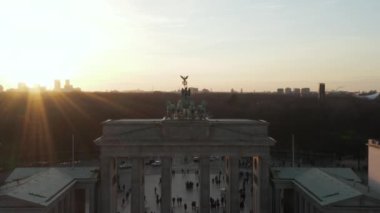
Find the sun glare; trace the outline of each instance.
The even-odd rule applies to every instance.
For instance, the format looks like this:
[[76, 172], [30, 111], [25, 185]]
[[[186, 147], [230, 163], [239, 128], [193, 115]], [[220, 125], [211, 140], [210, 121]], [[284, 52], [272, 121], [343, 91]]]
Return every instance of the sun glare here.
[[105, 30], [108, 25], [103, 23], [110, 17], [105, 1], [101, 0], [91, 1], [87, 0], [79, 1], [54, 1], [40, 0], [31, 2], [27, 1], [19, 2], [9, 1], [0, 3], [0, 25], [3, 31], [8, 33], [0, 35], [0, 56], [2, 59], [0, 62], [1, 71], [0, 81], [8, 87], [14, 87], [19, 83], [25, 83], [29, 87], [33, 87], [37, 85], [44, 86], [51, 88], [55, 79], [63, 80], [68, 79], [72, 79], [78, 75], [92, 55], [101, 51], [106, 41], [111, 40]]
[[54, 84], [54, 80], [60, 80], [62, 81], [71, 77], [69, 76], [65, 77], [64, 73], [55, 72], [39, 71], [15, 71], [9, 78], [10, 83], [16, 86], [20, 83], [24, 83], [30, 88], [34, 88], [32, 87], [39, 86], [48, 88], [52, 88]]

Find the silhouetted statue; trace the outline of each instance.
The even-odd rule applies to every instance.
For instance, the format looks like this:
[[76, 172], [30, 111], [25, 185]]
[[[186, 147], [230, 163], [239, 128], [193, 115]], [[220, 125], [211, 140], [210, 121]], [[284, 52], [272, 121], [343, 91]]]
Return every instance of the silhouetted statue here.
[[167, 119], [198, 119], [203, 120], [207, 117], [206, 110], [206, 105], [204, 101], [199, 105], [197, 107], [195, 104], [190, 98], [191, 94], [190, 88], [187, 88], [187, 82], [188, 76], [184, 76], [180, 75], [183, 81], [182, 82], [184, 88], [181, 89], [181, 98], [178, 100], [176, 105], [171, 103], [172, 102], [168, 101], [166, 106], [167, 114]]
[[183, 80], [182, 84], [186, 87], [187, 87], [187, 80], [188, 76], [185, 76], [185, 77], [181, 75], [180, 76]]

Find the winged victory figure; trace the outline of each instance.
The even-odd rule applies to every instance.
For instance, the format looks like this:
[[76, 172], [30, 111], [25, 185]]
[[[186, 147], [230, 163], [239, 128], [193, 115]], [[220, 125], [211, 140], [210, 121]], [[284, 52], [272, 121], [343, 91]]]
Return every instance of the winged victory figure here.
[[188, 76], [185, 76], [185, 77], [181, 75], [180, 76], [183, 80], [183, 82], [182, 82], [185, 87], [187, 86], [187, 82]]

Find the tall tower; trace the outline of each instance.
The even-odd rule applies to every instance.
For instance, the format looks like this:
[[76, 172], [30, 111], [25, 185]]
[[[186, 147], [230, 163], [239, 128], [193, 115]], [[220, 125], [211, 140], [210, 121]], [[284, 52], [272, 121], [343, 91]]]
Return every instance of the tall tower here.
[[65, 80], [65, 85], [64, 86], [65, 88], [69, 88], [70, 86], [70, 80]]
[[326, 94], [325, 87], [325, 83], [320, 83], [319, 86], [319, 100], [323, 101], [325, 98]]
[[55, 80], [54, 83], [54, 90], [56, 91], [60, 91], [61, 89], [61, 84], [60, 80]]
[[72, 92], [73, 91], [73, 87], [70, 83], [70, 80], [65, 80], [64, 91], [67, 92]]

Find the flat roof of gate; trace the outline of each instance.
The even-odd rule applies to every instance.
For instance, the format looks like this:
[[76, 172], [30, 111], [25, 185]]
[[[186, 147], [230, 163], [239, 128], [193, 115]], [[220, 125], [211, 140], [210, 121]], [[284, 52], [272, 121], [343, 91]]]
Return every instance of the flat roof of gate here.
[[122, 119], [112, 120], [110, 119], [103, 122], [103, 124], [115, 124], [134, 123], [157, 123], [165, 121], [166, 122], [172, 122], [170, 121], [177, 122], [202, 122], [221, 123], [232, 123], [237, 124], [235, 123], [248, 124], [265, 124], [269, 123], [263, 120], [240, 119], [216, 119], [196, 120], [189, 120], [183, 119], [185, 120], [176, 119], [174, 120], [162, 118], [163, 119]]

